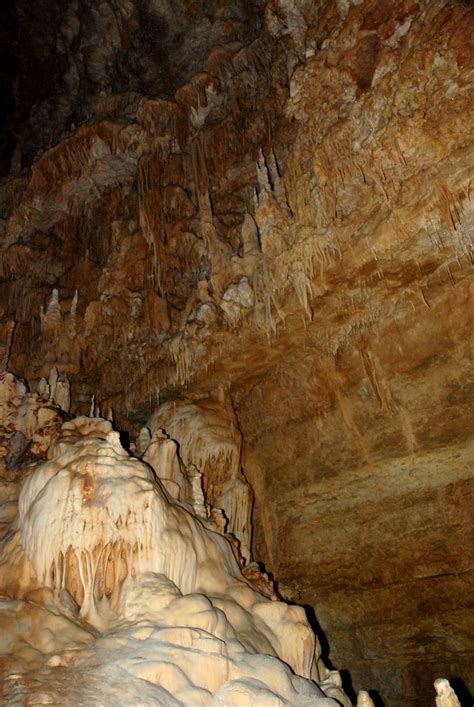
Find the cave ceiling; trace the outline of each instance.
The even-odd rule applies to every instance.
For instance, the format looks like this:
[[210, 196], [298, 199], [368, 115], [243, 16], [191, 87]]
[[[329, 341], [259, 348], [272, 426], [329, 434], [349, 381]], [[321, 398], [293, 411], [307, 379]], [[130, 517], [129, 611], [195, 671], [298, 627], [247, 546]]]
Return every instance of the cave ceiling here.
[[[313, 608], [331, 647], [331, 660], [350, 672], [356, 690], [373, 685], [387, 705], [423, 705], [436, 675], [472, 681], [472, 530], [474, 443], [472, 134], [473, 14], [470, 2], [418, 0], [212, 2], [8, 0], [1, 29], [0, 366], [24, 378], [35, 392], [68, 380], [68, 413], [109, 417], [134, 439], [143, 427], [170, 429], [184, 447], [192, 409], [203, 439], [219, 418], [240, 438], [204, 480], [204, 490], [223, 506], [229, 458], [253, 492], [252, 536], [236, 522], [238, 540], [271, 572], [283, 597]], [[187, 460], [199, 468], [199, 452]]]

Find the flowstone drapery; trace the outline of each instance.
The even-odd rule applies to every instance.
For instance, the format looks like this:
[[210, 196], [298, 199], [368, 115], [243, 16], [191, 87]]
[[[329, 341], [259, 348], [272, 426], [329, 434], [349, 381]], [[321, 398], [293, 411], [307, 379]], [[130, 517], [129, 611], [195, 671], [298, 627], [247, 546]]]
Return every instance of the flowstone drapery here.
[[[167, 704], [164, 693], [187, 704], [334, 704], [323, 695], [335, 695], [350, 705], [340, 687], [339, 675], [326, 669], [319, 657], [319, 646], [301, 608], [264, 597], [242, 573], [227, 539], [209, 530], [194, 513], [191, 505], [173, 500], [147, 464], [127, 454], [110, 422], [97, 418], [80, 417], [63, 423], [60, 434], [49, 449], [47, 460], [33, 465], [28, 471], [19, 496], [18, 513], [1, 545], [0, 587], [11, 599], [0, 604], [0, 612], [10, 642], [15, 646], [21, 637], [11, 620], [12, 613], [31, 622], [29, 641], [36, 644], [51, 675], [59, 665], [73, 672], [95, 660], [101, 662], [87, 687], [74, 686], [68, 694], [69, 703], [100, 695], [94, 681], [104, 671], [109, 677], [108, 690], [114, 691], [114, 671], [124, 669], [132, 674], [128, 698], [138, 700], [140, 679], [146, 681], [145, 697], [140, 696], [140, 704], [154, 703]], [[6, 661], [7, 669], [19, 663], [20, 681], [32, 675], [21, 671], [25, 655], [18, 646]], [[58, 681], [43, 686], [49, 699], [58, 699], [67, 682]], [[56, 641], [53, 626], [61, 626], [61, 641]], [[78, 651], [77, 641], [87, 642], [87, 651]], [[164, 477], [172, 474], [162, 467]]]

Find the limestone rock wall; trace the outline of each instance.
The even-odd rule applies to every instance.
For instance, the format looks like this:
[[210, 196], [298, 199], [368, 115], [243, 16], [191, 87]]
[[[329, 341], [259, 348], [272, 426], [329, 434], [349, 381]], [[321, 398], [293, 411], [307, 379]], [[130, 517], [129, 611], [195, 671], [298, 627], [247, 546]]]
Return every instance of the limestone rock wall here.
[[[35, 147], [31, 169], [12, 161], [11, 174], [1, 184], [0, 356], [3, 364], [43, 391], [52, 371], [70, 382], [71, 411], [76, 413], [100, 412], [135, 434], [155, 410], [181, 399], [191, 406], [208, 399], [229, 401], [243, 442], [241, 462], [254, 494], [254, 554], [279, 581], [283, 594], [316, 607], [338, 668], [346, 665], [358, 690], [366, 669], [385, 704], [427, 704], [432, 681], [441, 673], [472, 686], [468, 594], [471, 578], [473, 315], [471, 170], [472, 160], [472, 8], [462, 1], [322, 2], [270, 0], [246, 19], [238, 2], [211, 9], [208, 20], [217, 33], [198, 31], [199, 48], [190, 41], [171, 83], [151, 87], [147, 77], [163, 75], [147, 71], [130, 90], [121, 88], [118, 58], [126, 36], [116, 27], [117, 46], [97, 58], [107, 70], [105, 96], [99, 82], [86, 84], [93, 115], [64, 124], [70, 107], [55, 122], [51, 148], [39, 153], [42, 119], [34, 120], [21, 132]], [[171, 61], [173, 29], [162, 37]], [[98, 64], [87, 54], [79, 72]], [[151, 45], [147, 63], [162, 61]], [[176, 26], [187, 27], [180, 4]], [[141, 47], [129, 55], [140, 63]], [[319, 564], [330, 569], [320, 579]]]

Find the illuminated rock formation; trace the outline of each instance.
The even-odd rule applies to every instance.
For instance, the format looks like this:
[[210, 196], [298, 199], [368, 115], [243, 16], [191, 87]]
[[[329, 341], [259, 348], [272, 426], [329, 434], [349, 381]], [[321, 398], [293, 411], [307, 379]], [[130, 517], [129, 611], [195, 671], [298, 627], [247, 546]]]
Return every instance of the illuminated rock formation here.
[[[227, 540], [205, 528], [185, 504], [171, 503], [149, 466], [127, 454], [108, 421], [82, 417], [63, 424], [60, 438], [49, 448], [48, 460], [30, 469], [19, 496], [18, 515], [4, 541], [0, 558], [0, 589], [12, 598], [0, 603], [7, 652], [4, 680], [15, 665], [17, 680], [39, 682], [38, 692], [58, 701], [66, 688], [69, 704], [114, 694], [117, 687], [115, 671], [124, 670], [130, 681], [122, 698], [153, 704], [169, 695], [178, 704], [266, 704], [332, 704], [309, 678], [317, 680], [325, 691], [349, 704], [338, 684], [337, 674], [326, 669], [319, 657], [319, 648], [302, 609], [263, 597], [241, 573]], [[49, 678], [24, 669], [28, 653], [16, 645], [27, 638], [37, 663], [54, 675], [57, 666], [68, 668], [51, 686]], [[74, 673], [97, 663], [86, 686], [74, 685]], [[12, 616], [22, 617], [29, 627], [28, 633], [22, 634]], [[6, 700], [15, 698], [14, 685], [4, 687]], [[140, 692], [140, 680], [146, 680], [145, 698]], [[102, 632], [97, 638], [92, 627]]]
[[460, 707], [460, 703], [454, 691], [450, 685], [448, 680], [444, 679], [437, 679], [434, 684], [437, 695], [436, 700], [436, 707]]
[[56, 436], [63, 421], [62, 409], [47, 397], [48, 403], [43, 400], [40, 395], [30, 392], [22, 380], [10, 373], [4, 371], [0, 376], [0, 464], [4, 465], [7, 470], [14, 470], [24, 459], [25, 454], [29, 453], [35, 456], [43, 456], [50, 446], [52, 439]]
[[[147, 423], [152, 432], [162, 429], [174, 440], [178, 443], [180, 456], [186, 467], [197, 470], [202, 481], [204, 495], [202, 500], [207, 504], [209, 516], [213, 509], [223, 511], [225, 528], [239, 543], [239, 551], [244, 561], [250, 560], [251, 532], [252, 492], [241, 471], [241, 438], [234, 412], [228, 403], [208, 399], [190, 403], [175, 401], [160, 406]], [[156, 465], [150, 461], [151, 453], [151, 444], [143, 458], [151, 464], [161, 478], [159, 460]]]
[[[346, 690], [374, 689], [389, 707], [419, 707], [432, 702], [434, 679], [444, 674], [469, 704], [474, 688], [470, 595], [473, 581], [472, 509], [474, 309], [472, 227], [473, 7], [467, 0], [135, 0], [113, 0], [98, 7], [96, 0], [7, 0], [0, 44], [0, 79], [10, 100], [0, 124], [0, 366], [29, 381], [30, 391], [6, 377], [9, 422], [0, 430], [7, 525], [28, 463], [42, 457], [67, 416], [102, 415], [114, 420], [135, 455], [155, 471], [168, 495], [229, 541], [244, 575], [252, 578], [264, 592], [312, 608], [331, 649], [330, 661], [350, 674]], [[2, 53], [4, 45], [16, 61], [16, 69]], [[19, 535], [14, 560], [21, 564]], [[25, 587], [34, 568], [25, 566]]]

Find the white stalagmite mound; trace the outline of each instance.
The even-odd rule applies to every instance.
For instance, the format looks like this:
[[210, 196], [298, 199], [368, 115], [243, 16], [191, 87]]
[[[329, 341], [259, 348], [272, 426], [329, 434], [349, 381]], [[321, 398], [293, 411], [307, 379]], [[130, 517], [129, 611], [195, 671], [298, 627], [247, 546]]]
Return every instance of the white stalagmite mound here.
[[9, 595], [0, 605], [1, 704], [28, 704], [33, 693], [36, 704], [78, 704], [175, 705], [335, 705], [326, 693], [350, 705], [338, 684], [339, 675], [328, 671], [319, 659], [319, 647], [301, 608], [265, 598], [243, 577], [227, 540], [206, 528], [184, 504], [172, 500], [149, 467], [123, 450], [118, 435], [106, 420], [79, 418], [63, 424], [61, 435], [49, 451], [49, 460], [31, 467], [20, 491], [18, 515], [0, 547], [0, 591]]

